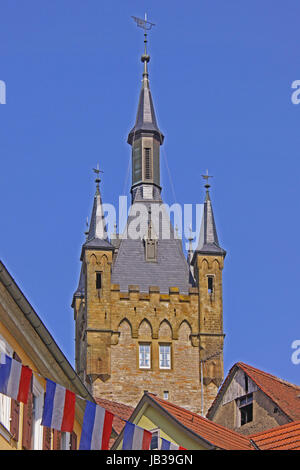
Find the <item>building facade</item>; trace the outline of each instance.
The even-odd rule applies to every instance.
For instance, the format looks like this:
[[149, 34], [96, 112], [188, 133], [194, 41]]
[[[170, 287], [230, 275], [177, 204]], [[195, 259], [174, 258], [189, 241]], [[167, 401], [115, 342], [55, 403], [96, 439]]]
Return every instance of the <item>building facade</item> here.
[[77, 373], [90, 389], [93, 395], [132, 406], [136, 406], [145, 391], [157, 394], [195, 412], [205, 414], [212, 402], [223, 379], [223, 340], [222, 273], [226, 251], [219, 244], [210, 196], [209, 185], [207, 183], [202, 222], [196, 250], [185, 257], [181, 243], [163, 203], [160, 181], [160, 150], [164, 137], [158, 126], [149, 84], [148, 65], [150, 58], [147, 53], [145, 41], [145, 52], [141, 58], [143, 65], [143, 78], [135, 124], [127, 138], [132, 150], [132, 168], [131, 205], [125, 230], [121, 235], [116, 233], [109, 239], [106, 230], [100, 188], [100, 178], [96, 178], [96, 189], [89, 229], [81, 254], [81, 272], [78, 287], [74, 295], [72, 304], [75, 322], [76, 364]]
[[46, 385], [45, 377], [56, 382], [79, 396], [91, 401], [95, 401], [83, 384], [28, 301], [2, 262], [0, 260], [0, 353], [4, 354], [29, 367], [34, 373], [32, 374], [27, 403], [16, 400], [7, 395], [0, 393], [0, 450], [77, 450], [79, 445], [85, 405], [84, 400], [76, 400], [74, 427], [72, 432], [61, 432], [41, 425]]
[[217, 396], [207, 414], [207, 418], [230, 429], [245, 435], [250, 435], [272, 429], [293, 422], [298, 422], [300, 418], [300, 386], [288, 382], [266, 372], [244, 363], [238, 362], [232, 367], [220, 389]]

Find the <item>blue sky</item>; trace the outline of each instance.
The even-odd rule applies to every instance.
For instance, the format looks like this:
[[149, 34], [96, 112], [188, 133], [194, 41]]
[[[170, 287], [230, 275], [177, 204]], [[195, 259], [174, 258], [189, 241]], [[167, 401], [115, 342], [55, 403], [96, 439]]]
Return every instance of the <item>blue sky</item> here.
[[67, 357], [74, 365], [74, 324], [71, 301], [78, 282], [81, 246], [84, 241], [85, 219], [90, 216], [95, 186], [92, 168], [99, 162], [104, 172], [101, 188], [104, 202], [117, 204], [119, 195], [129, 192], [128, 166], [130, 157], [127, 135], [134, 122], [140, 88], [142, 68], [143, 33], [131, 19], [132, 15], [142, 17], [147, 12], [149, 20], [156, 24], [149, 38], [150, 82], [159, 125], [165, 137], [162, 153], [162, 180], [164, 201], [168, 203], [202, 203], [204, 196], [202, 173], [208, 169], [213, 176], [211, 195], [221, 244], [227, 251], [224, 272], [224, 288], [225, 374], [236, 361], [245, 362], [296, 383], [300, 384], [300, 366], [293, 365], [291, 343], [300, 337], [299, 303], [300, 259], [299, 187], [300, 107], [291, 102], [292, 82], [300, 78], [299, 55], [300, 33], [299, 24], [300, 6], [298, 1], [260, 0], [188, 0], [185, 4], [177, 0], [122, 0], [106, 2], [99, 0], [1, 0], [0, 79], [6, 82], [8, 103], [0, 106], [1, 171], [0, 176], [0, 257]]

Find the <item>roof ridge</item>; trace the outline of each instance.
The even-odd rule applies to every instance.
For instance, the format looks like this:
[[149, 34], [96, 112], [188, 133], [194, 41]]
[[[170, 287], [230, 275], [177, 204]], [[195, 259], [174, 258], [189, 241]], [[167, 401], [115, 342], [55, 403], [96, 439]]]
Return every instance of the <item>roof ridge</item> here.
[[297, 385], [287, 381], [279, 377], [264, 371], [255, 367], [242, 362], [237, 362], [239, 363], [235, 364], [243, 368], [247, 368], [251, 369], [260, 374], [266, 376], [275, 380], [283, 384], [291, 387], [292, 388], [299, 389], [300, 392], [300, 385]]
[[134, 407], [125, 404], [120, 402], [114, 401], [99, 397], [95, 397], [95, 401], [97, 402], [97, 400], [102, 401], [103, 401], [107, 402], [111, 404], [120, 405], [131, 409], [134, 410]]
[[209, 423], [211, 425], [215, 428], [223, 431], [225, 430], [226, 431], [232, 435], [248, 442], [250, 442], [249, 441], [248, 437], [238, 433], [237, 432], [217, 423], [214, 422], [205, 417], [202, 416], [192, 411], [175, 404], [156, 396], [156, 395], [149, 393], [147, 394], [154, 398], [154, 400], [165, 403], [167, 405], [186, 412], [192, 415], [193, 415], [201, 421], [205, 423]]

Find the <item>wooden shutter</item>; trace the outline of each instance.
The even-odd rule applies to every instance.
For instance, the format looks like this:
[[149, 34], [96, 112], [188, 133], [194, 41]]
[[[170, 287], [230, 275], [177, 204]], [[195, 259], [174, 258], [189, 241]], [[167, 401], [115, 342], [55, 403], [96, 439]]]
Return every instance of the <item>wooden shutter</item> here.
[[[11, 416], [10, 427], [10, 431], [15, 441], [18, 441], [19, 435], [19, 424], [20, 406], [19, 402], [17, 400], [11, 399]], [[13, 355], [13, 359], [19, 362], [21, 362], [21, 360], [19, 356], [18, 356], [16, 352], [14, 352]]]
[[70, 445], [71, 449], [72, 450], [77, 450], [77, 436], [75, 432], [73, 431], [70, 436], [71, 446]]
[[54, 429], [53, 436], [53, 450], [61, 450], [61, 431], [55, 430]]
[[51, 429], [47, 427], [44, 426], [43, 429], [43, 450], [51, 450]]
[[24, 403], [23, 414], [23, 437], [22, 442], [23, 448], [28, 450], [31, 449], [32, 431], [32, 424], [33, 426], [32, 419], [33, 399], [33, 395], [32, 388], [33, 380], [31, 377], [31, 382], [28, 395], [28, 400], [26, 406]]

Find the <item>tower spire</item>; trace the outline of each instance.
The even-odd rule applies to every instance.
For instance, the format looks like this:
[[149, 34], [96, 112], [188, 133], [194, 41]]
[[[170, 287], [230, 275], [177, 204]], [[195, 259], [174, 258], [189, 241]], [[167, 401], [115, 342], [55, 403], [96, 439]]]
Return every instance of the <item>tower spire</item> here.
[[198, 245], [195, 252], [209, 254], [216, 254], [225, 255], [226, 251], [220, 247], [217, 232], [216, 227], [210, 195], [210, 190], [209, 178], [212, 178], [207, 171], [205, 175], [201, 175], [206, 182], [205, 184], [206, 192], [204, 204], [203, 213], [200, 231]]
[[108, 236], [106, 227], [104, 214], [101, 195], [100, 190], [100, 181], [101, 183], [100, 174], [104, 172], [99, 169], [99, 164], [97, 164], [97, 167], [92, 169], [96, 175], [95, 181], [96, 187], [92, 212], [89, 228], [87, 232], [86, 243], [85, 241], [84, 247], [91, 247], [91, 246], [100, 248], [103, 247], [107, 248], [112, 246], [108, 240]]
[[[144, 51], [141, 57], [143, 65], [142, 83], [135, 123], [128, 136], [127, 142], [132, 146], [132, 185], [131, 189], [133, 200], [135, 197], [137, 187], [142, 187], [138, 194], [142, 194], [147, 184], [146, 194], [148, 199], [152, 199], [154, 192], [160, 191], [160, 152], [159, 147], [163, 144], [164, 137], [159, 128], [157, 123], [149, 82], [148, 64], [150, 60], [150, 56], [147, 49], [148, 39], [148, 31], [155, 25], [147, 20], [146, 14], [144, 19], [133, 17], [134, 21], [144, 30]], [[157, 189], [150, 189], [150, 186], [156, 186]]]

